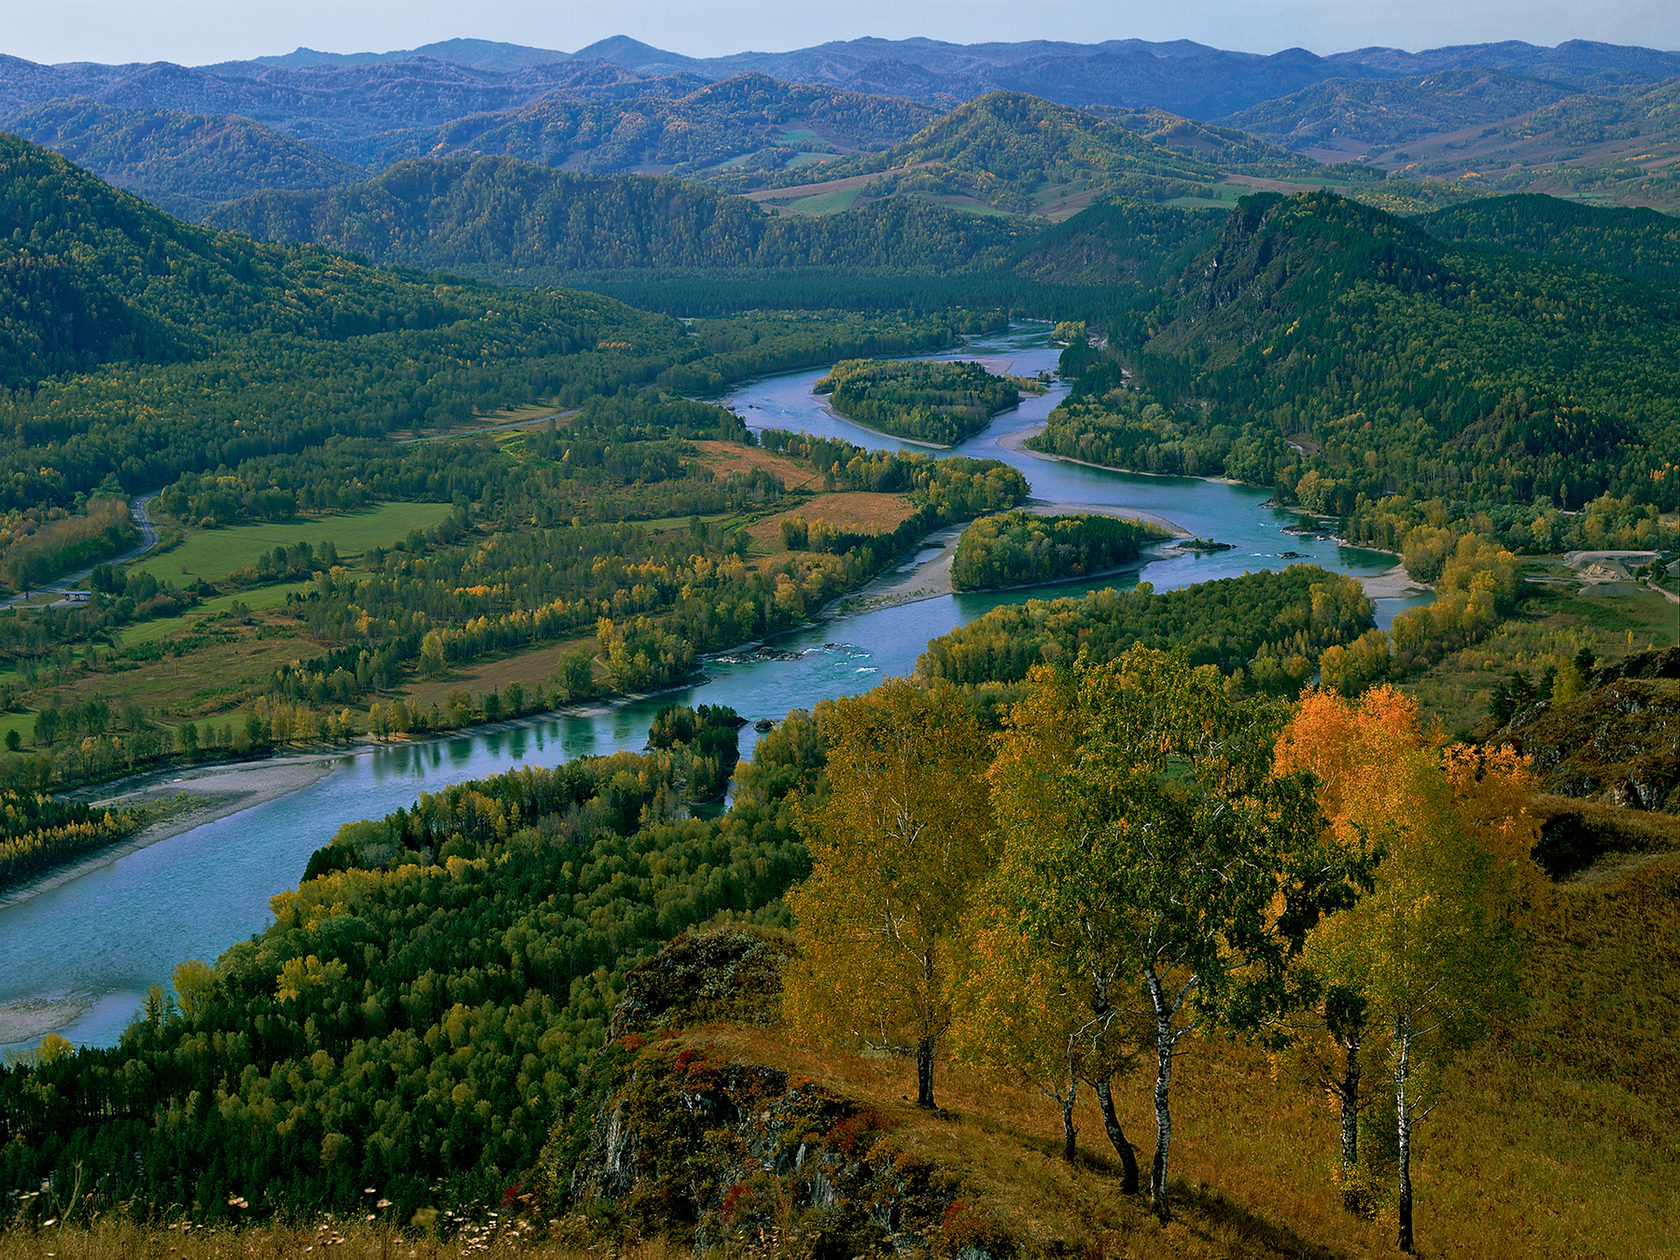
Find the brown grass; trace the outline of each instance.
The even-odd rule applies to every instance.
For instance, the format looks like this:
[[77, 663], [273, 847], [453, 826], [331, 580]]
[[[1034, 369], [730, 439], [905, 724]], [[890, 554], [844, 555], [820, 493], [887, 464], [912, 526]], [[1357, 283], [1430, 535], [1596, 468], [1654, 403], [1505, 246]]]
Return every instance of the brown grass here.
[[539, 1237], [537, 1228], [516, 1223], [468, 1226], [446, 1242], [411, 1227], [403, 1231], [379, 1222], [330, 1220], [311, 1227], [270, 1225], [241, 1229], [187, 1228], [179, 1224], [147, 1228], [120, 1219], [104, 1219], [89, 1225], [0, 1232], [0, 1260], [132, 1260], [136, 1257], [178, 1260], [242, 1260], [320, 1255], [348, 1260], [464, 1260], [468, 1257], [520, 1256], [540, 1260], [606, 1260], [659, 1260], [692, 1253], [653, 1240], [612, 1248], [586, 1246], [572, 1238], [576, 1230], [561, 1230], [567, 1237]]
[[798, 515], [808, 522], [821, 519], [844, 531], [871, 534], [890, 532], [917, 510], [908, 497], [901, 494], [855, 491], [842, 491], [821, 495], [756, 522], [746, 532], [763, 551], [783, 551], [780, 535], [780, 521]]
[[397, 692], [410, 704], [428, 705], [433, 702], [444, 705], [450, 692], [464, 690], [475, 696], [502, 689], [512, 682], [520, 682], [529, 694], [537, 685], [549, 683], [556, 671], [560, 657], [581, 647], [595, 648], [597, 641], [593, 633], [562, 641], [544, 644], [494, 659], [475, 661], [468, 665], [455, 667], [436, 679], [414, 679]]
[[701, 451], [703, 460], [719, 475], [750, 472], [761, 468], [777, 477], [787, 490], [820, 488], [821, 474], [789, 457], [757, 447], [710, 440], [699, 440], [693, 444]]
[[[1426, 1256], [1655, 1256], [1680, 1254], [1673, 1228], [1680, 1213], [1680, 973], [1666, 961], [1680, 955], [1680, 819], [1641, 819], [1652, 849], [1631, 864], [1612, 854], [1584, 877], [1547, 889], [1535, 912], [1527, 965], [1528, 1008], [1450, 1066], [1446, 1099], [1418, 1132], [1414, 1171], [1419, 1253]], [[688, 1035], [743, 1058], [766, 1062], [866, 1101], [897, 1124], [893, 1134], [905, 1146], [965, 1175], [984, 1206], [1033, 1251], [1054, 1251], [1057, 1239], [1077, 1253], [1117, 1256], [1374, 1256], [1393, 1252], [1393, 1221], [1367, 1222], [1347, 1214], [1329, 1177], [1337, 1142], [1337, 1116], [1329, 1101], [1279, 1073], [1263, 1051], [1221, 1040], [1191, 1043], [1175, 1072], [1173, 1171], [1179, 1214], [1166, 1228], [1118, 1192], [1117, 1170], [1092, 1099], [1079, 1110], [1082, 1161], [1074, 1168], [1059, 1160], [1060, 1114], [1031, 1090], [942, 1063], [935, 1094], [944, 1110], [933, 1116], [912, 1107], [913, 1069], [906, 1061], [790, 1048], [775, 1032], [713, 1026]], [[1116, 1101], [1145, 1170], [1154, 1144], [1148, 1073], [1117, 1082]]]
[[212, 621], [207, 630], [233, 629], [237, 637], [231, 642], [210, 641], [178, 657], [166, 655], [159, 660], [139, 663], [135, 668], [81, 675], [40, 693], [73, 703], [98, 696], [115, 705], [120, 699], [131, 698], [149, 712], [168, 720], [200, 720], [240, 710], [267, 691], [272, 669], [294, 660], [316, 656], [320, 648], [302, 633], [296, 622], [280, 615], [255, 613], [249, 626], [225, 618]]

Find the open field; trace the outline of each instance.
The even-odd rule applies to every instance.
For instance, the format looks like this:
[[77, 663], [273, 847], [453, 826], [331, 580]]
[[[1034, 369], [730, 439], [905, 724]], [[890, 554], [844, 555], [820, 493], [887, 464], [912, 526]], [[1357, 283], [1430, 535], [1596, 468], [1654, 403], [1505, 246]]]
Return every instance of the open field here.
[[462, 690], [475, 697], [505, 689], [509, 683], [517, 682], [529, 692], [540, 684], [551, 684], [561, 657], [580, 648], [596, 649], [598, 640], [592, 634], [536, 646], [493, 659], [480, 660], [452, 668], [434, 679], [413, 679], [398, 692], [410, 705], [446, 707], [449, 693]]
[[178, 546], [134, 564], [133, 569], [182, 585], [199, 578], [212, 582], [250, 564], [277, 547], [306, 542], [316, 546], [330, 538], [343, 558], [357, 556], [372, 546], [396, 543], [413, 529], [434, 527], [449, 515], [450, 505], [432, 502], [394, 502], [356, 513], [311, 518], [294, 522], [266, 523], [205, 530], [189, 530], [186, 539]]
[[888, 533], [913, 514], [915, 509], [908, 496], [902, 494], [856, 491], [824, 494], [756, 522], [746, 531], [756, 544], [755, 550], [778, 552], [784, 550], [780, 536], [780, 521], [792, 517], [801, 517], [808, 523], [820, 519], [841, 530], [860, 533]]
[[763, 469], [780, 479], [787, 491], [820, 487], [822, 474], [791, 458], [758, 447], [708, 440], [694, 442], [704, 461], [720, 476]]

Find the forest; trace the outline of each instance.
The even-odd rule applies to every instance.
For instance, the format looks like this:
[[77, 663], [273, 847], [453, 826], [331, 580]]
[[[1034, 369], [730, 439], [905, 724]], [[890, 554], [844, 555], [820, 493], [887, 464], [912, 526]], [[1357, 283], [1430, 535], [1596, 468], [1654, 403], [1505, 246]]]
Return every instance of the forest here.
[[835, 364], [828, 374], [813, 385], [813, 393], [828, 396], [835, 411], [863, 425], [899, 437], [940, 446], [951, 446], [983, 430], [997, 413], [1018, 406], [1022, 390], [1042, 391], [1043, 383], [992, 374], [981, 363], [917, 361], [889, 362], [850, 358]]
[[1138, 559], [1142, 544], [1167, 538], [1167, 532], [1149, 523], [1096, 514], [1040, 516], [1020, 510], [981, 519], [964, 529], [952, 562], [952, 583], [959, 590], [1048, 582], [1071, 577], [1099, 574]]

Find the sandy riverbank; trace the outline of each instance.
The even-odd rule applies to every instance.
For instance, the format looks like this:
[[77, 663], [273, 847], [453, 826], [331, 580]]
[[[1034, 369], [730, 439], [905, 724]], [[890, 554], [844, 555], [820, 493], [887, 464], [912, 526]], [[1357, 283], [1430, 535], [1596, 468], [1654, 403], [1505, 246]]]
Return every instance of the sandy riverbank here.
[[[309, 755], [191, 770], [165, 778], [160, 777], [124, 791], [93, 797], [90, 804], [167, 807], [168, 814], [122, 841], [1, 894], [0, 908], [22, 902], [150, 845], [305, 788], [329, 773], [336, 756]], [[16, 1039], [4, 1035], [11, 1008], [0, 1008], [0, 1045]]]
[[1402, 565], [1398, 564], [1377, 574], [1355, 575], [1368, 599], [1400, 598], [1408, 596], [1427, 593], [1428, 588], [1411, 578]]
[[[871, 580], [857, 591], [834, 600], [822, 610], [822, 618], [871, 611], [956, 594], [951, 575], [955, 552], [967, 523], [946, 527], [929, 535], [919, 544], [922, 550], [939, 545], [941, 553], [919, 564], [906, 565]], [[1044, 516], [1071, 514], [1103, 515], [1152, 523], [1180, 540], [1192, 535], [1172, 521], [1155, 513], [1113, 505], [1088, 505], [1029, 501], [1021, 506], [1027, 511]], [[1173, 553], [1169, 551], [1146, 555], [1133, 562], [1081, 576], [1073, 576], [1051, 584], [1035, 582], [985, 590], [1008, 590], [1047, 586], [1045, 598], [1056, 598], [1055, 586], [1095, 581], [1137, 571], [1147, 564]]]

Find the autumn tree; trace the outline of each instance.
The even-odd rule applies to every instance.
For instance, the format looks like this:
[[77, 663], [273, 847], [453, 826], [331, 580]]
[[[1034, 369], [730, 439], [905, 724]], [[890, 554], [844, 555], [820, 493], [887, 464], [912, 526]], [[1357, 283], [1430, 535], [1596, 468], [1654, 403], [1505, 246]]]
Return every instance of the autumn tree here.
[[1520, 957], [1513, 914], [1535, 888], [1526, 871], [1533, 827], [1522, 804], [1528, 777], [1519, 758], [1458, 748], [1444, 751], [1419, 719], [1415, 702], [1388, 687], [1371, 690], [1356, 704], [1320, 691], [1308, 696], [1276, 748], [1278, 769], [1310, 772], [1317, 780], [1320, 803], [1344, 846], [1374, 846], [1379, 856], [1372, 889], [1350, 911], [1326, 919], [1311, 932], [1302, 958], [1325, 992], [1324, 1021], [1345, 1055], [1341, 1079], [1332, 1086], [1342, 1103], [1342, 1163], [1349, 1176], [1357, 1164], [1357, 1117], [1363, 1097], [1359, 1056], [1367, 1032], [1380, 1032], [1382, 1061], [1393, 1101], [1399, 1245], [1408, 1252], [1413, 1246], [1412, 1138], [1416, 1126], [1440, 1104], [1443, 1070], [1455, 1052], [1476, 1038], [1491, 1014], [1510, 1007], [1519, 997]]
[[866, 695], [839, 701], [826, 710], [829, 796], [802, 821], [813, 861], [811, 876], [788, 895], [803, 950], [787, 984], [786, 1011], [796, 1032], [815, 1039], [853, 1039], [870, 1047], [916, 1055], [919, 1105], [932, 1107], [934, 1054], [951, 1021], [948, 978], [950, 944], [977, 880], [989, 866], [990, 813], [984, 777], [989, 751], [986, 738], [959, 693], [946, 683], [924, 688], [899, 678]]
[[1140, 1006], [1152, 1025], [1155, 1074], [1156, 1141], [1150, 1196], [1158, 1214], [1167, 1215], [1173, 1066], [1182, 1039], [1199, 1028], [1253, 1029], [1280, 1000], [1288, 964], [1321, 914], [1351, 902], [1356, 864], [1327, 840], [1308, 776], [1273, 774], [1272, 749], [1282, 718], [1276, 705], [1234, 700], [1216, 668], [1192, 669], [1179, 657], [1136, 646], [1111, 662], [1095, 666], [1082, 656], [1070, 673], [1039, 666], [1029, 677], [1030, 695], [1013, 713], [993, 775], [1003, 850], [999, 878], [1009, 881], [1013, 910], [1028, 941], [1059, 953], [1121, 1020], [1128, 1007]]
[[[1120, 1123], [1113, 1100], [1112, 1078], [1135, 1067], [1144, 1037], [1129, 961], [1122, 953], [1083, 949], [1071, 937], [1032, 932], [1020, 914], [1021, 892], [1035, 876], [1030, 862], [1053, 833], [1064, 846], [1078, 844], [1072, 833], [1084, 825], [1080, 797], [1071, 788], [1079, 747], [1065, 737], [1075, 718], [1074, 676], [1070, 671], [1040, 670], [1030, 691], [1009, 715], [990, 772], [993, 808], [1002, 842], [999, 862], [976, 901], [963, 938], [968, 950], [959, 983], [958, 1022], [952, 1038], [963, 1058], [1008, 1070], [1027, 1080], [1062, 1106], [1065, 1156], [1072, 1159], [1076, 1138], [1072, 1117], [1077, 1086], [1088, 1083], [1098, 1098], [1107, 1136], [1122, 1164], [1124, 1193], [1137, 1193], [1140, 1181], [1135, 1149]], [[1100, 928], [1097, 919], [1081, 920], [1085, 946]]]
[[1134, 1068], [1142, 1041], [1135, 1020], [1127, 1021], [1087, 975], [1069, 970], [1066, 954], [1052, 949], [1040, 949], [1024, 937], [1004, 897], [996, 895], [1006, 881], [993, 881], [978, 897], [964, 925], [953, 970], [954, 1021], [948, 1036], [958, 1060], [1014, 1076], [1058, 1105], [1063, 1128], [1063, 1159], [1073, 1162], [1078, 1144], [1074, 1113], [1081, 1085], [1097, 1090], [1108, 1135], [1122, 1161], [1125, 1193], [1137, 1193], [1140, 1178], [1135, 1153], [1115, 1115], [1110, 1084], [1115, 1074]]

